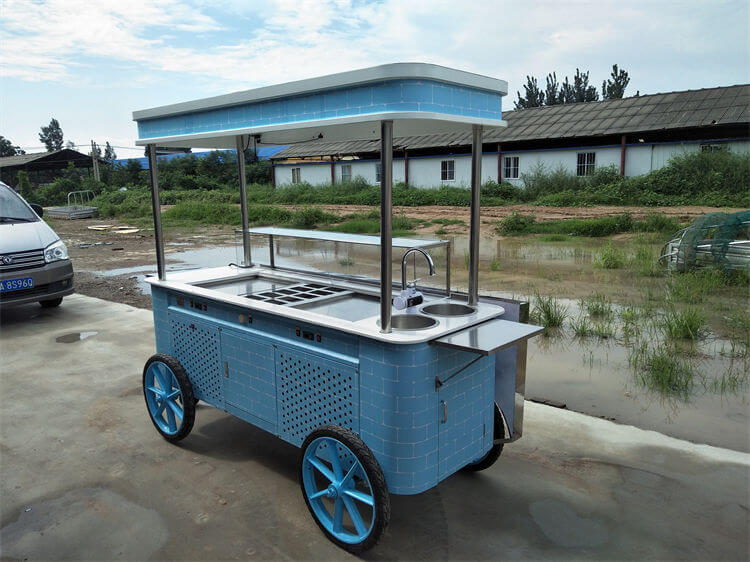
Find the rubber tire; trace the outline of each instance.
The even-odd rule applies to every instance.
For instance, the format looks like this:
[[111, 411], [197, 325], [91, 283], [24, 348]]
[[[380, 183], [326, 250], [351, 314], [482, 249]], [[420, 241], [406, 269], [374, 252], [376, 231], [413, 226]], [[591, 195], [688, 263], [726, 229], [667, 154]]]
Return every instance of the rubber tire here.
[[[467, 472], [476, 472], [484, 470], [492, 466], [497, 461], [501, 454], [503, 449], [504, 443], [493, 444], [493, 447], [482, 458], [475, 462], [467, 465], [461, 469]], [[494, 422], [493, 439], [500, 439], [505, 438], [505, 434], [503, 418], [500, 409], [496, 403], [494, 406]]]
[[[377, 544], [390, 520], [390, 498], [386, 482], [380, 466], [370, 449], [358, 436], [348, 429], [337, 426], [330, 425], [318, 428], [308, 435], [303, 443], [298, 464], [298, 475], [300, 486], [305, 503], [312, 517], [328, 539], [341, 548], [353, 554], [363, 553]], [[315, 515], [309, 502], [305, 489], [302, 471], [305, 451], [312, 441], [319, 437], [332, 437], [344, 444], [357, 458], [367, 474], [372, 488], [376, 518], [370, 535], [363, 541], [357, 544], [349, 544], [335, 538], [322, 524]]]
[[165, 440], [175, 443], [185, 438], [191, 431], [193, 427], [195, 419], [195, 400], [191, 384], [186, 372], [177, 359], [167, 354], [155, 354], [148, 359], [143, 369], [142, 384], [144, 399], [146, 401], [145, 379], [149, 365], [154, 362], [159, 361], [165, 364], [172, 370], [179, 384], [182, 396], [184, 418], [180, 429], [176, 434], [172, 435], [164, 433], [156, 423], [148, 409], [148, 402], [146, 402], [148, 416], [159, 433]]
[[44, 308], [53, 308], [57, 307], [62, 303], [63, 299], [63, 297], [59, 297], [55, 299], [39, 301], [39, 304]]

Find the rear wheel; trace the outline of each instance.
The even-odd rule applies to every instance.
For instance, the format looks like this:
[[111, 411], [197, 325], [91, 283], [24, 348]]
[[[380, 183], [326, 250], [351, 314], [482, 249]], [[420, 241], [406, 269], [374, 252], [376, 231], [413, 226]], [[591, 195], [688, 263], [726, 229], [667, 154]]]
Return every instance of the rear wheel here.
[[[493, 444], [491, 449], [485, 454], [464, 467], [463, 470], [470, 472], [474, 472], [487, 469], [495, 463], [499, 457], [503, 449], [504, 443]], [[496, 403], [494, 406], [494, 421], [493, 440], [501, 439], [505, 438], [504, 421], [500, 409]]]
[[373, 454], [360, 438], [347, 429], [335, 426], [324, 426], [311, 433], [303, 444], [299, 470], [301, 487], [305, 501], [317, 524], [328, 538], [343, 549], [353, 553], [361, 553], [375, 545], [380, 538], [390, 519], [390, 501], [384, 476]]
[[62, 303], [63, 299], [62, 297], [59, 297], [55, 299], [39, 301], [39, 304], [44, 308], [53, 308], [58, 306]]
[[179, 441], [188, 435], [193, 427], [195, 415], [195, 402], [191, 384], [185, 371], [178, 361], [174, 357], [164, 354], [155, 354], [146, 363], [143, 374], [143, 392], [149, 414], [154, 425], [159, 433], [167, 440], [173, 442]]

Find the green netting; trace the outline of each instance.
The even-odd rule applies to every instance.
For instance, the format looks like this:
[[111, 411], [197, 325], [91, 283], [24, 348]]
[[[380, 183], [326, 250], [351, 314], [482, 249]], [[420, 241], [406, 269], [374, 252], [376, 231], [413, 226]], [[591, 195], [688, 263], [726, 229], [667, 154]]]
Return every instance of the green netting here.
[[678, 270], [684, 271], [698, 267], [713, 266], [726, 270], [731, 269], [747, 269], [750, 265], [750, 244], [737, 243], [750, 240], [750, 210], [733, 213], [723, 213], [719, 212], [709, 213], [697, 219], [687, 228], [683, 232], [677, 251], [676, 265]]

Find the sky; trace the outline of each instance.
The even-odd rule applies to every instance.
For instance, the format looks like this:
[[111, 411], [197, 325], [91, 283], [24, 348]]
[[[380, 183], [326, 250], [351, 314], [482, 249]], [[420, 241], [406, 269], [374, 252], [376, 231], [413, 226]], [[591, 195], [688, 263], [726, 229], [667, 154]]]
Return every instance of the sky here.
[[508, 80], [509, 92], [503, 108], [510, 109], [528, 74], [543, 82], [548, 73], [555, 71], [559, 81], [580, 69], [590, 71], [591, 82], [600, 90], [614, 63], [628, 71], [631, 81], [625, 95], [642, 94], [750, 83], [750, 0], [598, 0], [594, 1], [428, 0], [65, 0], [0, 0], [0, 134], [30, 152], [45, 150], [38, 138], [39, 129], [54, 117], [60, 122], [66, 139], [79, 144], [111, 142], [120, 158], [142, 156], [143, 148], [132, 148], [137, 135], [131, 112], [140, 109], [392, 62], [429, 62]]

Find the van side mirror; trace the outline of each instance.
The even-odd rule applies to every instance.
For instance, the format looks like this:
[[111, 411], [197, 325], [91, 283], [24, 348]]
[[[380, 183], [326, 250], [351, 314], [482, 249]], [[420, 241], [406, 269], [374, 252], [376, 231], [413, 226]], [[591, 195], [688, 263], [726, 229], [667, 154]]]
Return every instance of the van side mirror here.
[[44, 212], [42, 206], [41, 206], [37, 204], [30, 204], [31, 207], [34, 211], [40, 218], [42, 217]]

